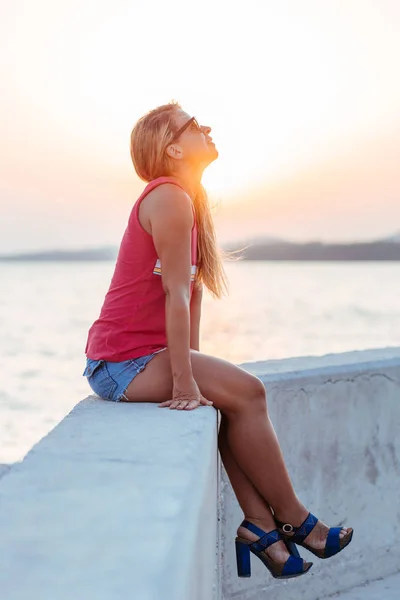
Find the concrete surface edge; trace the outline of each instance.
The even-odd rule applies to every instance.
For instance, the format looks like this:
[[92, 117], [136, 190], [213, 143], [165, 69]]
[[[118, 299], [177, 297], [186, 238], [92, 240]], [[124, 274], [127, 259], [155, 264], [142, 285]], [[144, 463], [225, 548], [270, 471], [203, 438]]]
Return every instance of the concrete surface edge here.
[[316, 600], [398, 572], [400, 561], [400, 548], [397, 543], [400, 532], [398, 513], [398, 492], [400, 486], [400, 396], [400, 348], [385, 348], [321, 356], [248, 363], [239, 365], [261, 378], [266, 386], [269, 411], [297, 494], [310, 511], [331, 526], [350, 525], [355, 531], [351, 545], [340, 554], [323, 561], [299, 546], [300, 555], [315, 563], [309, 573], [303, 577], [285, 581], [275, 581], [256, 557], [252, 558], [252, 578], [242, 579], [237, 578], [233, 539], [242, 514], [223, 467], [221, 473], [221, 498], [224, 528], [222, 547], [222, 599], [259, 600], [261, 594], [280, 600]]
[[42, 600], [85, 599], [108, 600], [133, 597], [142, 600], [157, 600], [161, 597], [172, 600], [202, 600], [212, 598], [216, 589], [217, 479], [217, 411], [212, 407], [201, 407], [192, 411], [174, 411], [148, 403], [112, 403], [90, 396], [78, 404], [60, 423], [34, 446], [20, 463], [16, 463], [0, 484], [0, 596], [12, 600], [38, 598]]

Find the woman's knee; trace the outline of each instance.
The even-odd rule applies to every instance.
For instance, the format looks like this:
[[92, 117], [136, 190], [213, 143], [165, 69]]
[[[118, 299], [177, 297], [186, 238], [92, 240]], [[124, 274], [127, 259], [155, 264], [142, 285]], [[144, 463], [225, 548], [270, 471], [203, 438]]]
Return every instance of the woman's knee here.
[[243, 369], [223, 359], [204, 354], [197, 351], [191, 351], [191, 361], [194, 378], [198, 384], [201, 392], [206, 398], [214, 402], [214, 407], [229, 416], [249, 409], [256, 410], [266, 409], [266, 393], [263, 383], [259, 378]]
[[257, 408], [263, 410], [267, 410], [267, 403], [266, 390], [264, 385], [262, 381], [258, 378], [254, 377], [255, 381], [253, 383], [251, 397], [253, 405]]
[[266, 390], [261, 380], [254, 376], [248, 384], [247, 393], [245, 397], [236, 398], [236, 401], [232, 405], [232, 413], [237, 414], [241, 414], [249, 411], [264, 414], [267, 412], [267, 405]]

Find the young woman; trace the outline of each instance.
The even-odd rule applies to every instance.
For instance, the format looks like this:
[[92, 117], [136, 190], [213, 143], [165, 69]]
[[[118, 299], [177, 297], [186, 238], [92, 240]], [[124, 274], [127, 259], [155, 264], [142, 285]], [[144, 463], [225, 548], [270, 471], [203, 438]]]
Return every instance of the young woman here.
[[132, 402], [156, 402], [160, 408], [191, 410], [204, 405], [211, 405], [220, 410], [219, 451], [234, 491], [245, 516], [237, 531], [236, 543], [238, 576], [250, 576], [250, 550], [260, 558], [275, 578], [296, 577], [307, 572], [313, 563], [303, 561], [294, 542], [307, 548], [320, 558], [327, 558], [339, 552], [351, 541], [354, 529], [346, 527], [329, 527], [306, 508], [294, 491], [267, 407], [266, 391], [260, 379], [228, 361], [202, 353], [199, 348], [199, 330], [203, 285], [218, 299], [228, 287], [222, 262], [223, 252], [218, 249], [209, 203], [201, 179], [205, 168], [219, 156], [211, 136], [211, 127], [200, 124], [174, 101], [150, 111], [137, 121], [131, 135], [131, 155], [136, 174], [148, 184], [133, 206], [121, 244], [113, 277], [99, 316], [89, 330], [85, 353], [88, 359], [84, 373], [93, 391], [106, 400]]

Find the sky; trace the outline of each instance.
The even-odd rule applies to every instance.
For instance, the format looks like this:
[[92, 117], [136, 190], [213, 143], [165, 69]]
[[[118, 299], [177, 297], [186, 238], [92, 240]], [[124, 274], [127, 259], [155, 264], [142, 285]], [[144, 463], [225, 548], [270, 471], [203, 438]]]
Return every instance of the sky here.
[[87, 248], [120, 243], [131, 208], [145, 185], [135, 174], [129, 152], [130, 133], [137, 119], [151, 109], [175, 98], [187, 112], [209, 127], [220, 156], [205, 172], [202, 180], [209, 193], [220, 243], [267, 235], [297, 241], [355, 241], [382, 238], [400, 231], [400, 79], [397, 72], [400, 53], [400, 2], [396, 0], [251, 0], [204, 0], [200, 3], [180, 0], [15, 0], [0, 2], [0, 254], [60, 248]]

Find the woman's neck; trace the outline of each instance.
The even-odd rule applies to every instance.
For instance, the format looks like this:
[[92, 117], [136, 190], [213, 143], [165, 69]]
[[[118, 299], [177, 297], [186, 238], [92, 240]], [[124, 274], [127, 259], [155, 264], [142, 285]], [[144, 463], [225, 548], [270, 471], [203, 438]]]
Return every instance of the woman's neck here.
[[174, 173], [172, 176], [180, 182], [183, 186], [188, 194], [193, 200], [201, 183], [202, 173], [194, 173], [188, 169], [186, 170], [182, 170], [178, 173]]

